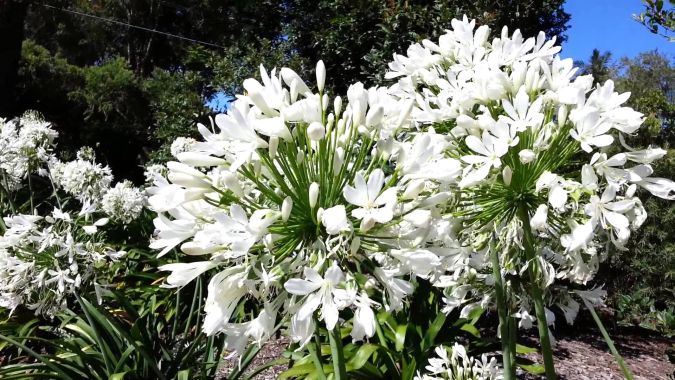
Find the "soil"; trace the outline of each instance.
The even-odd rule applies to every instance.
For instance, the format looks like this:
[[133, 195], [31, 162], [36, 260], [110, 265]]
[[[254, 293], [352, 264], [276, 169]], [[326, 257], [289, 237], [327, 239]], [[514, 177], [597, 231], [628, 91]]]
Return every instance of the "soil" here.
[[[575, 330], [554, 332], [557, 341], [554, 351], [556, 370], [560, 380], [618, 380], [623, 379], [622, 373], [601, 335], [594, 329], [577, 326]], [[628, 365], [636, 380], [675, 380], [675, 339], [666, 338], [648, 330], [631, 327], [624, 327], [610, 330], [609, 333], [616, 347]], [[277, 340], [273, 340], [264, 345], [261, 351], [250, 368], [255, 368], [279, 358], [287, 346], [287, 341], [282, 338]], [[257, 380], [274, 380], [287, 368], [283, 365], [272, 367], [256, 376]], [[227, 380], [226, 376], [237, 364], [236, 359], [224, 361], [221, 371], [222, 379]], [[531, 347], [536, 346], [536, 339], [530, 336], [521, 338], [520, 342]], [[518, 379], [529, 380], [539, 380], [543, 377], [523, 373], [519, 373]], [[540, 354], [528, 354], [526, 358], [541, 363]]]

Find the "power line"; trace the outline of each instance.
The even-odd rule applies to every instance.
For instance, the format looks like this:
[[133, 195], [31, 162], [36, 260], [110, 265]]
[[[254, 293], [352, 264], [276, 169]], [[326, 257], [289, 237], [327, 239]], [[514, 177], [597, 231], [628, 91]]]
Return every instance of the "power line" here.
[[190, 42], [223, 49], [227, 49], [226, 47], [216, 44], [182, 36], [158, 30], [126, 23], [118, 20], [103, 17], [90, 14], [68, 9], [56, 7], [51, 5], [43, 4], [39, 4], [45, 7], [69, 13], [84, 17], [88, 17], [94, 19], [114, 24], [121, 25], [147, 32], [160, 34], [172, 38], [184, 40]]

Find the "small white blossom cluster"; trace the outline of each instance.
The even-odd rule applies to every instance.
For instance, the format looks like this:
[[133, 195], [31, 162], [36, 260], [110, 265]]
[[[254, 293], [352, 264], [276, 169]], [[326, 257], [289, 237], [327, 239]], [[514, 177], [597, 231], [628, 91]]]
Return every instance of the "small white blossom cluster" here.
[[[0, 144], [3, 178], [1, 183], [3, 210], [11, 210], [11, 214], [4, 217], [3, 234], [0, 238], [0, 307], [12, 310], [21, 305], [48, 317], [66, 307], [71, 296], [91, 286], [98, 288], [106, 280], [98, 275], [105, 274], [110, 262], [122, 256], [125, 252], [117, 252], [104, 241], [99, 229], [108, 223], [109, 217], [123, 224], [129, 223], [141, 213], [144, 201], [143, 193], [126, 181], [110, 187], [113, 178], [109, 168], [96, 164], [93, 149], [85, 148], [79, 151], [75, 160], [67, 162], [60, 161], [53, 155], [55, 132], [35, 114], [28, 115], [4, 124]], [[13, 165], [16, 171], [11, 174], [2, 165]], [[15, 191], [23, 187], [28, 188], [28, 193]], [[52, 190], [45, 199], [44, 187]]]
[[78, 292], [81, 287], [92, 283], [97, 284], [97, 271], [109, 261], [119, 258], [122, 254], [108, 247], [95, 236], [86, 232], [72, 215], [55, 208], [48, 217], [21, 214], [5, 217], [4, 222], [7, 229], [0, 239], [0, 307], [13, 310], [21, 304], [38, 314], [50, 316], [66, 307], [69, 296]]
[[[524, 39], [517, 29], [511, 36], [505, 27], [499, 37], [490, 40], [488, 26], [478, 27], [466, 18], [452, 21], [452, 28], [435, 43], [427, 40], [409, 47], [406, 55], [395, 55], [386, 77], [398, 80], [390, 89], [391, 94], [402, 100], [415, 100], [411, 118], [422, 128], [444, 133], [440, 139], [446, 148], [440, 153], [456, 164], [457, 182], [450, 190], [458, 200], [453, 214], [458, 224], [459, 245], [468, 248], [467, 254], [443, 269], [449, 272], [435, 284], [446, 288], [447, 311], [461, 306], [463, 316], [476, 307], [489, 307], [492, 303], [488, 242], [495, 233], [502, 267], [511, 286], [522, 291], [518, 300], [522, 325], [532, 325], [530, 304], [519, 278], [534, 267], [541, 287], [548, 289], [546, 304], [557, 304], [569, 322], [573, 321], [579, 306], [568, 287], [555, 282], [585, 285], [591, 281], [606, 253], [602, 246], [609, 243], [623, 250], [632, 230], [639, 228], [647, 215], [637, 194], [640, 188], [664, 199], [675, 199], [675, 184], [670, 180], [652, 177], [651, 163], [665, 155], [665, 150], [654, 147], [636, 151], [625, 144], [623, 136], [635, 133], [642, 124], [643, 115], [624, 105], [630, 94], [615, 92], [612, 80], [595, 87], [590, 75], [578, 75], [571, 59], [560, 59], [555, 39], [547, 40], [542, 32], [535, 38]], [[576, 294], [601, 303], [601, 289]], [[555, 315], [548, 310], [549, 324]]]
[[429, 363], [425, 368], [427, 372], [423, 374], [417, 373], [414, 380], [497, 380], [502, 379], [502, 374], [495, 358], [488, 359], [487, 355], [482, 354], [480, 361], [467, 355], [466, 349], [461, 345], [456, 342], [452, 348], [447, 348], [443, 346], [436, 347], [435, 352], [437, 356], [429, 359]]
[[49, 174], [51, 179], [55, 185], [84, 203], [93, 204], [98, 204], [102, 196], [110, 187], [113, 177], [111, 170], [108, 166], [103, 166], [95, 161], [95, 156], [91, 148], [86, 147], [79, 151], [75, 160], [63, 162], [53, 157], [49, 163]]
[[49, 123], [41, 119], [37, 114], [29, 112], [18, 118], [10, 120], [0, 120], [0, 170], [2, 174], [2, 186], [10, 190], [17, 190], [30, 171], [34, 170], [41, 165], [40, 162], [45, 160], [52, 150], [58, 133], [50, 127]]
[[132, 183], [128, 181], [118, 182], [114, 187], [107, 190], [103, 196], [101, 202], [101, 209], [113, 220], [118, 221], [124, 224], [128, 224], [137, 218], [141, 213], [145, 204], [145, 197], [142, 191], [138, 188], [134, 187]]

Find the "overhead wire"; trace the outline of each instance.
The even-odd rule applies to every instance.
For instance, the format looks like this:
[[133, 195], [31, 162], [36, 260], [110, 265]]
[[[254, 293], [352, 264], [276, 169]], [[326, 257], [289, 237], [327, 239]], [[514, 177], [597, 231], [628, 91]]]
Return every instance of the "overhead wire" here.
[[199, 40], [150, 28], [136, 25], [113, 19], [73, 10], [41, 3], [39, 4], [45, 7], [65, 12], [106, 22], [113, 24], [120, 25], [135, 29], [141, 30], [146, 32], [155, 33], [169, 37], [216, 48], [223, 49], [227, 49], [227, 47], [213, 43]]

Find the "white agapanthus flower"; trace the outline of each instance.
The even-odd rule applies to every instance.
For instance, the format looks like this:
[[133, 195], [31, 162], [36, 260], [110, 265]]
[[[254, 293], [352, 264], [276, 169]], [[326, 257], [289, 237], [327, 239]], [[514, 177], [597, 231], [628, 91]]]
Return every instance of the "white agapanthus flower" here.
[[139, 216], [143, 209], [145, 201], [145, 197], [140, 189], [136, 188], [128, 181], [118, 182], [114, 187], [108, 189], [103, 196], [101, 202], [101, 209], [114, 220], [127, 224], [134, 220]]
[[480, 361], [468, 355], [465, 347], [456, 342], [451, 349], [443, 346], [438, 346], [435, 350], [436, 356], [429, 359], [424, 373], [418, 372], [414, 379], [417, 380], [497, 380], [502, 379], [502, 374], [495, 358], [488, 359], [487, 354], [482, 354]]
[[53, 157], [49, 161], [49, 175], [50, 179], [55, 185], [82, 202], [96, 204], [100, 202], [103, 195], [109, 188], [113, 179], [113, 176], [110, 168], [95, 162], [95, 157], [92, 148], [83, 148], [78, 152], [77, 159], [67, 162], [63, 162]]
[[317, 93], [289, 68], [268, 71], [261, 67], [259, 79], [247, 79], [244, 83], [246, 94], [237, 97], [226, 114], [216, 116], [211, 126], [198, 125], [202, 139], [176, 155], [177, 161], [168, 163], [166, 174], [153, 174], [154, 186], [147, 189], [149, 206], [159, 214], [154, 222], [156, 230], [151, 246], [164, 254], [175, 248], [190, 256], [199, 256], [201, 260], [170, 264], [159, 269], [169, 271], [167, 286], [182, 286], [203, 273], [211, 278], [203, 331], [228, 334], [227, 348], [241, 354], [246, 340], [260, 344], [276, 323], [258, 324], [254, 334], [245, 322], [231, 320], [233, 308], [254, 301], [276, 319], [289, 323], [290, 338], [302, 346], [311, 340], [317, 328], [338, 329], [338, 320], [350, 321], [354, 342], [374, 337], [376, 309], [401, 310], [419, 278], [436, 278], [442, 270], [423, 261], [439, 264], [443, 253], [414, 250], [441, 238], [432, 227], [445, 218], [448, 195], [440, 190], [458, 181], [460, 160], [444, 156], [449, 141], [435, 132], [415, 133], [410, 122], [411, 100], [399, 100], [385, 88], [365, 88], [360, 82], [349, 87], [346, 97], [330, 98], [322, 89], [326, 70], [321, 63], [317, 66]]
[[[578, 74], [571, 59], [561, 59], [557, 54], [561, 48], [542, 34], [525, 40], [517, 30], [510, 36], [506, 27], [492, 40], [487, 26], [478, 27], [466, 18], [452, 21], [452, 28], [436, 42], [426, 40], [409, 48], [407, 55], [395, 55], [387, 77], [397, 81], [388, 92], [399, 101], [414, 101], [411, 118], [424, 131], [442, 134], [441, 145], [425, 143], [426, 152], [442, 147], [434, 157], [452, 158], [452, 170], [433, 165], [434, 160], [413, 171], [436, 170], [439, 174], [452, 172], [457, 180], [443, 185], [458, 203], [450, 215], [461, 225], [456, 236], [458, 246], [471, 247], [468, 260], [443, 261], [450, 275], [438, 277], [437, 286], [446, 287], [447, 310], [492, 304], [491, 264], [485, 249], [491, 236], [496, 233], [501, 265], [507, 273], [520, 313], [529, 326], [534, 313], [525, 282], [533, 281], [543, 286], [547, 315], [555, 304], [571, 322], [579, 307], [570, 307], [578, 295], [565, 286], [565, 282], [583, 286], [592, 280], [600, 264], [607, 256], [604, 248], [607, 243], [623, 249], [631, 233], [643, 223], [646, 214], [636, 190], [641, 189], [661, 198], [675, 200], [675, 183], [667, 179], [652, 177], [651, 163], [666, 154], [664, 150], [652, 147], [642, 150], [629, 149], [623, 142], [623, 134], [633, 133], [642, 125], [643, 115], [623, 105], [630, 95], [617, 93], [611, 80], [593, 88], [593, 77]], [[398, 154], [401, 159], [411, 154], [401, 146]]]
[[[141, 192], [124, 182], [113, 189], [109, 189], [112, 178], [109, 168], [97, 164], [92, 149], [79, 150], [76, 160], [68, 162], [58, 161], [53, 154], [57, 133], [35, 113], [29, 113], [17, 119], [3, 124], [0, 139], [0, 187], [2, 191], [2, 209], [11, 210], [11, 214], [3, 217], [4, 232], [0, 239], [0, 307], [12, 310], [22, 306], [44, 316], [53, 317], [55, 313], [67, 307], [74, 295], [93, 288], [98, 289], [107, 281], [104, 275], [109, 263], [122, 257], [124, 253], [105, 243], [98, 231], [107, 224], [108, 220], [100, 206], [101, 198], [112, 216], [125, 223], [140, 212], [143, 206]], [[45, 185], [51, 195], [34, 199], [34, 193], [44, 194]]]
[[28, 112], [18, 118], [8, 121], [0, 119], [0, 175], [0, 186], [12, 190], [17, 190], [28, 174], [38, 170], [54, 148], [54, 141], [59, 134], [35, 112]]

